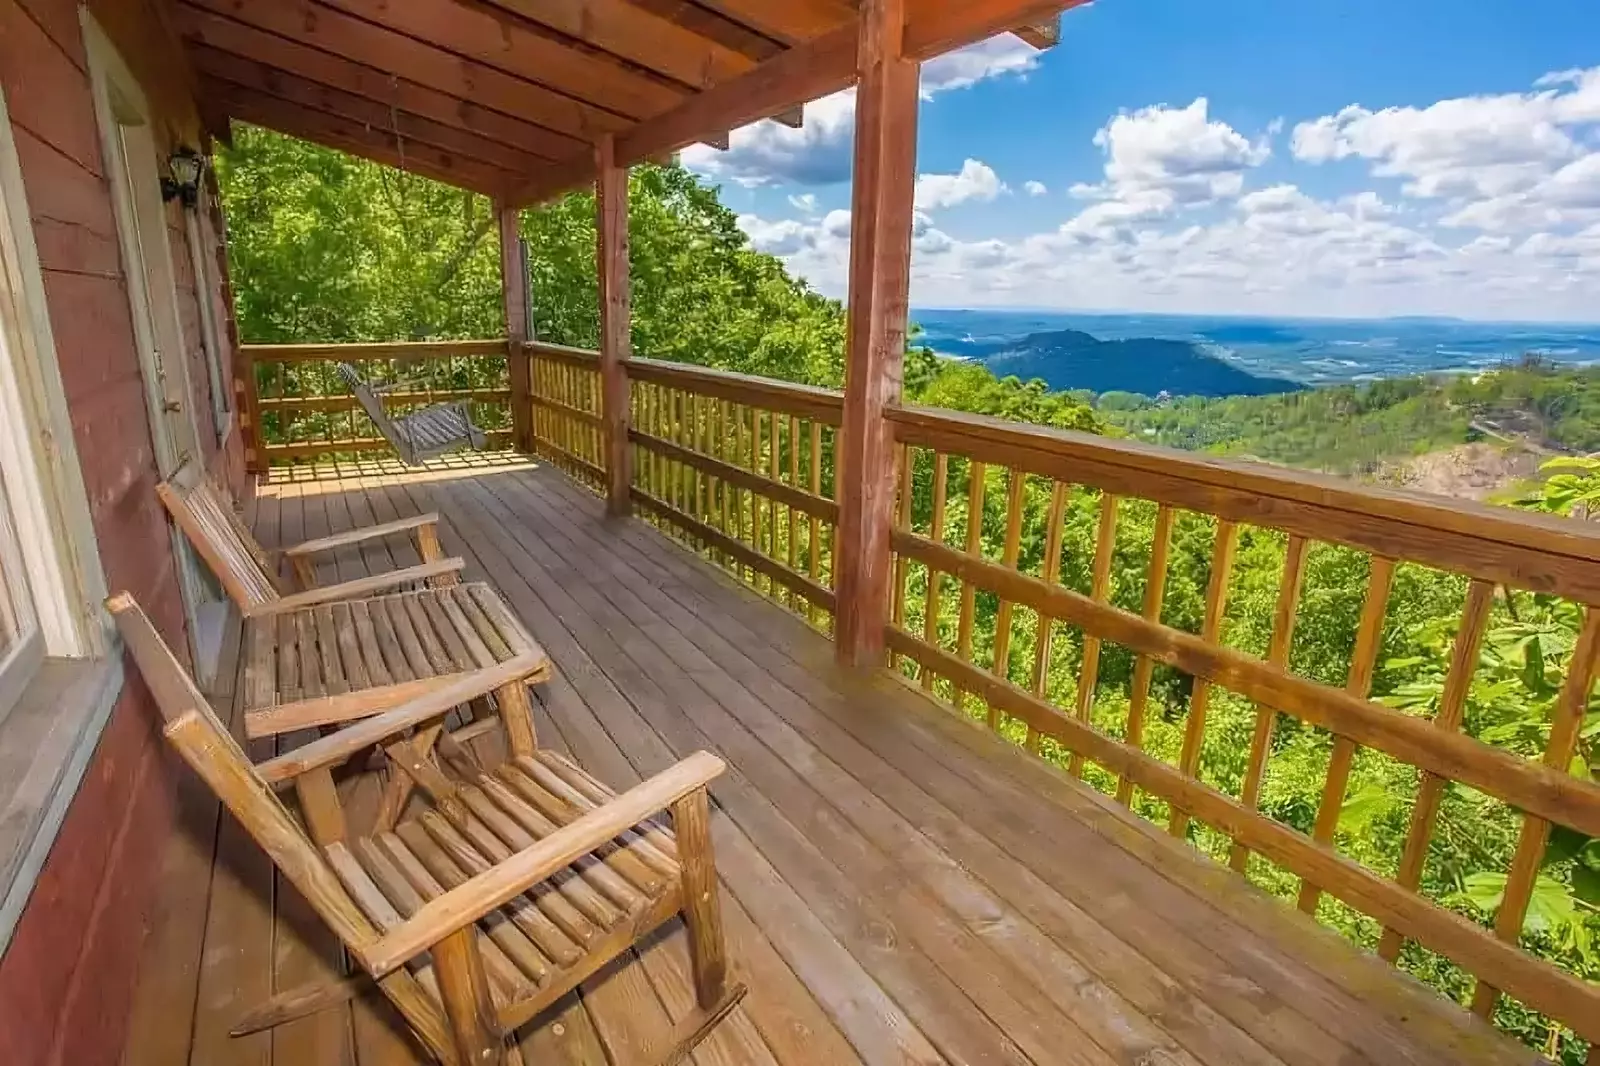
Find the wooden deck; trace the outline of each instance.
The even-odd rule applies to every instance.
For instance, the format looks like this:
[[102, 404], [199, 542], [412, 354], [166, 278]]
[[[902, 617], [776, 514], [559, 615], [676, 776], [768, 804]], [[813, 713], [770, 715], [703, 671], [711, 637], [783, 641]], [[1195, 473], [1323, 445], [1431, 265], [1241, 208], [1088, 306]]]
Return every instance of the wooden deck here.
[[[606, 523], [599, 500], [549, 467], [513, 458], [444, 462], [417, 473], [376, 468], [262, 485], [252, 517], [263, 542], [282, 543], [430, 509], [446, 516], [445, 549], [468, 558], [468, 577], [492, 580], [553, 659], [555, 678], [537, 693], [540, 743], [565, 751], [614, 787], [626, 787], [699, 747], [722, 754], [731, 770], [715, 787], [714, 833], [735, 971], [752, 989], [743, 1007], [694, 1056], [698, 1063], [1044, 1063], [1197, 1066], [1511, 1063], [1537, 1057], [1097, 794], [928, 702], [887, 675], [863, 679], [837, 672], [828, 640], [638, 522]], [[332, 941], [239, 829], [193, 788], [182, 797], [182, 832], [167, 846], [160, 908], [145, 949], [125, 1063], [288, 1066], [412, 1063], [418, 1059], [384, 1002], [365, 1001], [241, 1040], [228, 1037], [228, 1025], [271, 991], [299, 984], [334, 965]], [[683, 932], [673, 931], [605, 972], [522, 1037], [528, 1063], [650, 1064], [692, 1000]], [[337, 578], [413, 561], [398, 543], [380, 558], [340, 557]], [[347, 782], [357, 806], [377, 782]]]

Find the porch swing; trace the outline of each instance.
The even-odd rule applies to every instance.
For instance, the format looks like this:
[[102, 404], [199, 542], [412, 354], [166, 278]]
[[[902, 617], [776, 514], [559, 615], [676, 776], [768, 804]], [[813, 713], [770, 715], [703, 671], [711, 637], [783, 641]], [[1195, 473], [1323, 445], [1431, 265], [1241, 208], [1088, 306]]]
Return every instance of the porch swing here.
[[441, 403], [425, 407], [395, 418], [389, 416], [382, 402], [381, 393], [396, 388], [397, 384], [375, 388], [360, 376], [352, 365], [340, 362], [337, 370], [377, 429], [407, 466], [417, 466], [430, 459], [466, 446], [481, 451], [487, 447], [487, 437], [484, 431], [472, 422], [469, 405], [464, 401]]

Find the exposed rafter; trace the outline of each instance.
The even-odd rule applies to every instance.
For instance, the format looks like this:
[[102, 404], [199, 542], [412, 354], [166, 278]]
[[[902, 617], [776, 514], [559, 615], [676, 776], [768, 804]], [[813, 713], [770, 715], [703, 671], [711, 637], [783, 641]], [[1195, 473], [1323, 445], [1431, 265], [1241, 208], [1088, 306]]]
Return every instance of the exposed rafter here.
[[274, 97], [318, 112], [359, 123], [409, 142], [424, 144], [515, 173], [525, 173], [541, 163], [535, 157], [455, 127], [410, 114], [358, 96], [202, 46], [190, 52], [197, 72], [213, 80]]
[[422, 143], [407, 141], [361, 123], [325, 113], [244, 87], [208, 79], [202, 81], [202, 91], [218, 99], [230, 117], [337, 149], [492, 197], [503, 191], [513, 177], [511, 172]]
[[[856, 30], [852, 23], [780, 54], [748, 73], [687, 100], [678, 107], [617, 137], [617, 156], [623, 163], [636, 163], [695, 143], [849, 86], [856, 77]], [[906, 56], [922, 61], [1020, 25], [1035, 26], [1087, 0], [969, 0], [959, 5], [926, 0], [908, 5], [904, 35]], [[534, 176], [513, 195], [514, 202], [526, 203], [549, 198], [592, 179], [593, 174], [575, 161], [553, 166]]]
[[206, 49], [259, 63], [263, 66], [362, 97], [382, 105], [463, 130], [545, 160], [560, 160], [585, 150], [585, 142], [510, 116], [441, 89], [384, 73], [366, 65], [205, 10], [185, 6], [178, 9], [179, 29], [195, 51]]

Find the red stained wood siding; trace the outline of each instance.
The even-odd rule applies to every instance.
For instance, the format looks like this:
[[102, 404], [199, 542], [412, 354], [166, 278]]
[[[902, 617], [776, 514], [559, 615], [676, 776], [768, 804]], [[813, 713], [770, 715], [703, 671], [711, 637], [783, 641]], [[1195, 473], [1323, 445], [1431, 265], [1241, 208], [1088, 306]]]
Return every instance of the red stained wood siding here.
[[[77, 7], [71, 0], [0, 0], [0, 83], [9, 110], [43, 274], [48, 312], [108, 586], [133, 591], [176, 647], [184, 645], [183, 618], [166, 520], [154, 492], [157, 473], [112, 205], [102, 161]], [[114, 1063], [120, 1053], [164, 830], [171, 823], [174, 768], [160, 743], [147, 693], [136, 675], [130, 675], [0, 965], [0, 1062], [22, 1066]], [[181, 58], [158, 28], [168, 24], [157, 0], [108, 1], [91, 5], [136, 76], [160, 83], [143, 85], [166, 135], [195, 128]], [[237, 432], [218, 445], [198, 301], [223, 297], [197, 289], [182, 214], [174, 203], [167, 219], [191, 387], [205, 462], [242, 490], [242, 455]], [[201, 249], [220, 287], [226, 284], [226, 258], [213, 240]], [[232, 330], [220, 319], [225, 368], [234, 361]]]

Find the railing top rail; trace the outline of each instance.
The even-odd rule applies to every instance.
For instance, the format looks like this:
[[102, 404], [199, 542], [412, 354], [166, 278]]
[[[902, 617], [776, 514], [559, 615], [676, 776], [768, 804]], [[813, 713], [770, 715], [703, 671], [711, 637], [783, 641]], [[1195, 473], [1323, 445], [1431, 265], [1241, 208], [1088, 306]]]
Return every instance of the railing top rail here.
[[731, 401], [783, 412], [837, 426], [842, 418], [843, 393], [837, 390], [786, 382], [779, 380], [686, 364], [643, 358], [633, 358], [623, 363], [630, 378], [702, 393]]
[[595, 350], [534, 340], [520, 342], [524, 351], [568, 360], [573, 362], [599, 364], [600, 354]]
[[313, 362], [338, 360], [395, 359], [422, 359], [477, 355], [504, 355], [507, 351], [507, 338], [487, 338], [487, 339], [297, 344], [242, 344], [239, 350], [253, 362]]
[[1584, 522], [1469, 502], [1437, 499], [1351, 483], [1327, 476], [1255, 463], [1202, 456], [1146, 444], [939, 409], [910, 406], [890, 409], [887, 415], [904, 442], [1020, 467], [1039, 474], [1362, 549], [1392, 558], [1419, 562], [1501, 583], [1600, 604], [1600, 530]]

